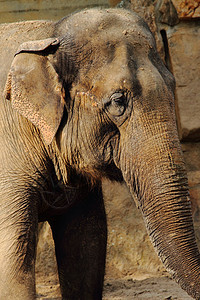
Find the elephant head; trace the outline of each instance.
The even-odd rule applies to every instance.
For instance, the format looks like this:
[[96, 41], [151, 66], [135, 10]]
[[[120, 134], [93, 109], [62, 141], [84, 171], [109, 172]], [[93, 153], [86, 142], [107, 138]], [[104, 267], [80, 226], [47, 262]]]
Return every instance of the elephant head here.
[[101, 10], [91, 9], [73, 15], [56, 23], [53, 37], [45, 40], [23, 43], [15, 56], [6, 85], [6, 94], [15, 109], [35, 125], [40, 131], [45, 147], [59, 158], [57, 164], [65, 162], [66, 170], [60, 174], [68, 182], [69, 168], [95, 182], [105, 176], [118, 180], [123, 177], [132, 194], [136, 198], [143, 214], [147, 230], [158, 255], [175, 280], [194, 298], [200, 299], [199, 276], [200, 258], [194, 235], [186, 172], [177, 132], [174, 108], [174, 78], [164, 65], [158, 55], [154, 39], [147, 25], [135, 14], [129, 11], [118, 9]]

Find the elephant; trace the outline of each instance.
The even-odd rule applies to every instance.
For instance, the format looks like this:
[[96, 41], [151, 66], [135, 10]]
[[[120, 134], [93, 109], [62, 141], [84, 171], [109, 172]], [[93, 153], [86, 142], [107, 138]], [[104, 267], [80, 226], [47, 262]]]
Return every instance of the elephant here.
[[107, 234], [106, 217], [101, 183], [103, 178], [125, 183], [140, 209], [150, 238], [159, 257], [171, 275], [189, 295], [196, 299], [200, 299], [200, 258], [194, 232], [189, 195], [187, 175], [177, 131], [174, 103], [175, 80], [158, 55], [155, 40], [147, 24], [134, 12], [119, 8], [101, 9], [92, 8], [69, 15], [58, 22], [32, 21], [1, 26], [1, 63], [0, 140], [0, 281], [0, 299], [27, 299], [31, 300], [36, 298], [34, 273], [38, 222], [48, 221], [53, 232], [62, 299], [102, 299], [102, 293], [105, 267]]

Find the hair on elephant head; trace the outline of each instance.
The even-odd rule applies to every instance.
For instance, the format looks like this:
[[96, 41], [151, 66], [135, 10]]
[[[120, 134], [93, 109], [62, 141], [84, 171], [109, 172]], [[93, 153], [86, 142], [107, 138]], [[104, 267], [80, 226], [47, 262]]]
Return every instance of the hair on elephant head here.
[[[22, 44], [16, 53], [8, 75], [5, 92], [9, 104], [13, 109], [37, 128], [38, 139], [42, 142], [46, 152], [45, 158], [52, 163], [56, 182], [69, 183], [70, 174], [75, 175], [74, 187], [80, 179], [93, 181], [93, 188], [88, 186], [86, 200], [76, 201], [70, 213], [66, 212], [58, 219], [48, 219], [53, 229], [61, 286], [63, 297], [78, 299], [81, 292], [84, 299], [101, 299], [103, 276], [97, 276], [101, 264], [104, 269], [105, 250], [100, 252], [98, 245], [105, 245], [105, 228], [95, 224], [99, 222], [105, 223], [105, 218], [101, 203], [101, 193], [96, 196], [95, 188], [104, 176], [118, 180], [123, 178], [133, 196], [136, 197], [144, 217], [148, 233], [159, 256], [172, 275], [189, 294], [200, 299], [199, 278], [200, 257], [195, 240], [188, 195], [187, 178], [176, 127], [174, 107], [174, 78], [164, 65], [157, 52], [154, 38], [145, 22], [137, 15], [129, 11], [121, 9], [90, 9], [72, 15], [63, 19], [54, 25], [54, 32], [52, 36], [43, 40], [29, 41]], [[77, 259], [83, 250], [86, 262], [96, 252], [101, 253], [100, 259], [92, 260], [93, 270], [88, 266], [87, 275], [75, 269], [71, 270], [69, 260], [75, 248], [80, 250], [73, 260], [83, 267], [84, 263]], [[40, 164], [36, 172], [40, 178], [34, 181], [34, 190], [45, 188], [48, 176], [44, 164]], [[76, 282], [77, 288], [66, 279], [71, 275], [79, 277]], [[89, 243], [80, 242], [87, 236], [87, 241], [91, 241], [95, 248], [83, 246]], [[77, 192], [76, 199], [82, 198], [81, 192]], [[70, 234], [72, 227], [76, 229], [76, 234]], [[68, 247], [63, 246], [67, 240]], [[88, 201], [88, 207], [83, 205]]]

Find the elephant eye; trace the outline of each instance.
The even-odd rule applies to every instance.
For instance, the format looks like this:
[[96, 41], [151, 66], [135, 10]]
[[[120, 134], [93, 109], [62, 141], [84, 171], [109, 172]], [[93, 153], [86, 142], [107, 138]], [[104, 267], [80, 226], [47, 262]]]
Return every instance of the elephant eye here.
[[124, 112], [126, 108], [126, 97], [123, 92], [117, 92], [113, 94], [112, 94], [110, 98], [107, 99], [107, 101], [104, 101], [105, 107], [106, 109], [111, 115], [116, 116], [121, 116]]

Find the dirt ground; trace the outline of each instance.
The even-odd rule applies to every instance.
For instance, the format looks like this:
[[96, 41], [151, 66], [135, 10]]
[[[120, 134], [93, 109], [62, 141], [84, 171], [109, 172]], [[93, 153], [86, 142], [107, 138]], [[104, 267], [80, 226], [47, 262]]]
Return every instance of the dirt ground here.
[[[104, 295], [103, 300], [153, 300], [193, 300], [173, 281], [167, 277], [161, 277], [157, 278], [149, 278], [141, 280], [125, 279], [106, 279], [104, 287]], [[53, 278], [49, 278], [46, 282], [44, 278], [39, 277], [37, 280], [37, 300], [61, 300], [59, 285], [57, 279]]]

